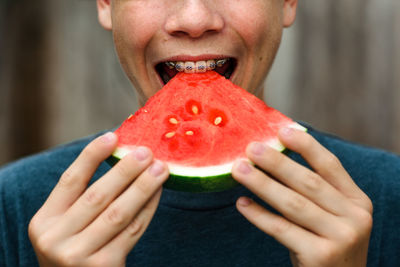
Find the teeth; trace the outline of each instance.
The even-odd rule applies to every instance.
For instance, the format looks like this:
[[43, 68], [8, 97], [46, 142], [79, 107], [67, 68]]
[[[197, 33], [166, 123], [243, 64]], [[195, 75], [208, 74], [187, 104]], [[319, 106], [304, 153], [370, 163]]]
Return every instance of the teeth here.
[[182, 72], [183, 71], [186, 73], [195, 73], [204, 72], [208, 70], [212, 70], [216, 68], [217, 67], [221, 67], [230, 59], [220, 59], [216, 60], [210, 59], [211, 60], [203, 61], [196, 61], [198, 62], [188, 61], [184, 62], [180, 61], [176, 62], [170, 61], [165, 62], [166, 66], [171, 69], [175, 68], [178, 72]]
[[185, 63], [183, 62], [176, 62], [175, 66], [176, 70], [180, 72], [184, 70], [185, 66]]
[[215, 60], [209, 60], [206, 62], [207, 66], [207, 70], [210, 70], [215, 69], [216, 65]]
[[189, 61], [185, 62], [184, 72], [187, 73], [193, 73], [197, 70], [195, 70], [196, 67], [195, 62], [192, 62]]
[[165, 62], [165, 63], [169, 68], [170, 69], [176, 68], [175, 67], [175, 63], [173, 62]]
[[227, 61], [227, 59], [220, 59], [222, 60], [218, 60], [217, 59], [216, 64], [218, 67], [222, 67]]
[[207, 70], [207, 66], [205, 61], [197, 61], [195, 64], [196, 68], [195, 66], [195, 71], [198, 72], [205, 72]]

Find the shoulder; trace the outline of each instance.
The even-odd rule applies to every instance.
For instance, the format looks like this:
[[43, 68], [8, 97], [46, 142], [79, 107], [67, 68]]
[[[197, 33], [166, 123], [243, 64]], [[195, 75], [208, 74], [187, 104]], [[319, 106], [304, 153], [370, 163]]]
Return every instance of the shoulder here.
[[[19, 260], [20, 265], [27, 266], [36, 266], [36, 257], [27, 235], [29, 222], [36, 212], [43, 204], [63, 173], [76, 158], [88, 143], [102, 133], [98, 133], [48, 150], [41, 153], [24, 158], [0, 168], [0, 247], [4, 247], [0, 252], [0, 262], [6, 262], [6, 266], [15, 266]], [[110, 168], [106, 163], [102, 163], [93, 177], [92, 181], [96, 180]]]
[[8, 164], [0, 168], [0, 195], [4, 205], [12, 205], [16, 200], [25, 202], [29, 206], [30, 204], [35, 205], [36, 202], [43, 203], [63, 172], [75, 159], [88, 143], [100, 134], [99, 133], [65, 144], [56, 147], [37, 154], [19, 160]]
[[29, 221], [37, 211], [43, 204], [66, 168], [72, 163], [86, 145], [98, 135], [94, 135], [79, 140], [50, 149], [41, 153], [24, 158], [0, 168], [0, 248], [0, 262], [4, 262], [8, 266], [14, 266], [18, 265], [29, 266], [37, 266], [36, 257], [28, 238], [27, 232]]
[[400, 249], [400, 229], [398, 226], [400, 222], [400, 156], [394, 153], [362, 145], [347, 141], [330, 134], [323, 133], [307, 126], [310, 134], [329, 150], [338, 157], [343, 166], [363, 192], [365, 192], [371, 200], [374, 206], [373, 219], [374, 223], [371, 235], [368, 258], [370, 266], [399, 266], [400, 260], [398, 252]]
[[14, 162], [8, 164], [0, 168], [0, 183], [5, 183], [18, 177], [23, 176], [25, 181], [29, 182], [28, 178], [36, 174], [51, 173], [59, 173], [60, 170], [64, 170], [71, 163], [87, 144], [97, 136], [97, 134], [76, 140], [72, 142], [61, 145], [31, 156], [25, 157]]
[[[316, 130], [308, 126], [309, 133], [321, 143], [325, 147], [335, 155], [336, 155], [345, 169], [360, 188], [370, 197], [374, 204], [375, 210], [379, 209], [381, 213], [385, 209], [389, 215], [389, 210], [400, 212], [400, 156], [394, 153], [375, 148], [370, 147], [347, 141], [333, 135], [324, 133]], [[400, 223], [400, 215], [398, 219]]]
[[375, 177], [375, 179], [379, 177], [383, 178], [385, 176], [391, 176], [391, 178], [396, 178], [400, 183], [400, 156], [395, 153], [359, 144], [345, 140], [331, 134], [324, 133], [314, 129], [312, 127], [308, 127], [309, 133], [331, 152], [337, 156], [345, 168], [350, 174], [361, 175], [366, 179]]

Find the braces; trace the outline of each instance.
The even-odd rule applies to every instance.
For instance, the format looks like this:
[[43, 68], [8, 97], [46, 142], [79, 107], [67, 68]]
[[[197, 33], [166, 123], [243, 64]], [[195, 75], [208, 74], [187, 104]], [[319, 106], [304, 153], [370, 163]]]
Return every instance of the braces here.
[[173, 69], [175, 68], [178, 72], [194, 73], [199, 72], [204, 72], [207, 70], [211, 70], [216, 68], [217, 67], [221, 67], [230, 59], [221, 59], [217, 60], [209, 60], [205, 61], [189, 62], [180, 62], [182, 61], [176, 62], [169, 61], [165, 62], [165, 64], [168, 68]]

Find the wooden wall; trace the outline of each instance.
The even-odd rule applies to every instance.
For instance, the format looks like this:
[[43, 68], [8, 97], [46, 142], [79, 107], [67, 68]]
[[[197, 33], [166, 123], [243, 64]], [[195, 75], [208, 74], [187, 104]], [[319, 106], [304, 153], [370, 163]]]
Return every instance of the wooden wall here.
[[[292, 57], [283, 60], [287, 63], [279, 69], [271, 90], [276, 90], [280, 80], [289, 79], [284, 85], [286, 89], [281, 88], [289, 101], [281, 100], [282, 108], [287, 110], [287, 113], [299, 119], [311, 122], [318, 127], [355, 141], [391, 150], [400, 153], [400, 147], [400, 1], [390, 0], [356, 0], [316, 1], [309, 0], [300, 2], [300, 8], [296, 24], [288, 33], [289, 45], [286, 47]], [[289, 76], [285, 75], [285, 68], [289, 69]]]
[[[4, 1], [0, 2], [0, 141], [0, 164], [73, 139], [115, 126], [136, 109], [134, 91], [121, 70], [113, 48], [111, 34], [101, 29], [97, 22], [95, 1], [69, 0], [22, 0]], [[296, 119], [306, 121], [316, 127], [339, 135], [347, 139], [400, 153], [400, 68], [400, 0], [342, 0], [330, 1], [304, 0], [299, 2], [299, 10], [296, 24], [285, 32], [280, 50], [266, 87], [266, 102]]]

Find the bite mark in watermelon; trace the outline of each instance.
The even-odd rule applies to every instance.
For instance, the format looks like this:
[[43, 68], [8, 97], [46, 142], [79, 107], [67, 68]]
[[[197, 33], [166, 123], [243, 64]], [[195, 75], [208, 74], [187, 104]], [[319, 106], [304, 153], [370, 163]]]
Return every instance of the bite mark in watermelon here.
[[153, 151], [154, 157], [167, 163], [170, 171], [170, 176], [164, 187], [176, 190], [194, 192], [212, 192], [225, 190], [233, 187], [238, 184], [231, 176], [231, 170], [234, 161], [239, 158], [246, 158], [245, 151], [247, 145], [253, 141], [262, 142], [280, 151], [285, 149], [277, 137], [278, 130], [283, 127], [290, 127], [305, 130], [305, 128], [276, 110], [268, 106], [261, 100], [231, 82], [214, 71], [209, 71], [205, 73], [179, 73], [166, 84], [162, 89], [149, 99], [145, 106], [129, 117], [115, 132], [119, 139], [117, 148], [110, 159], [113, 164], [138, 146], [147, 146]]

